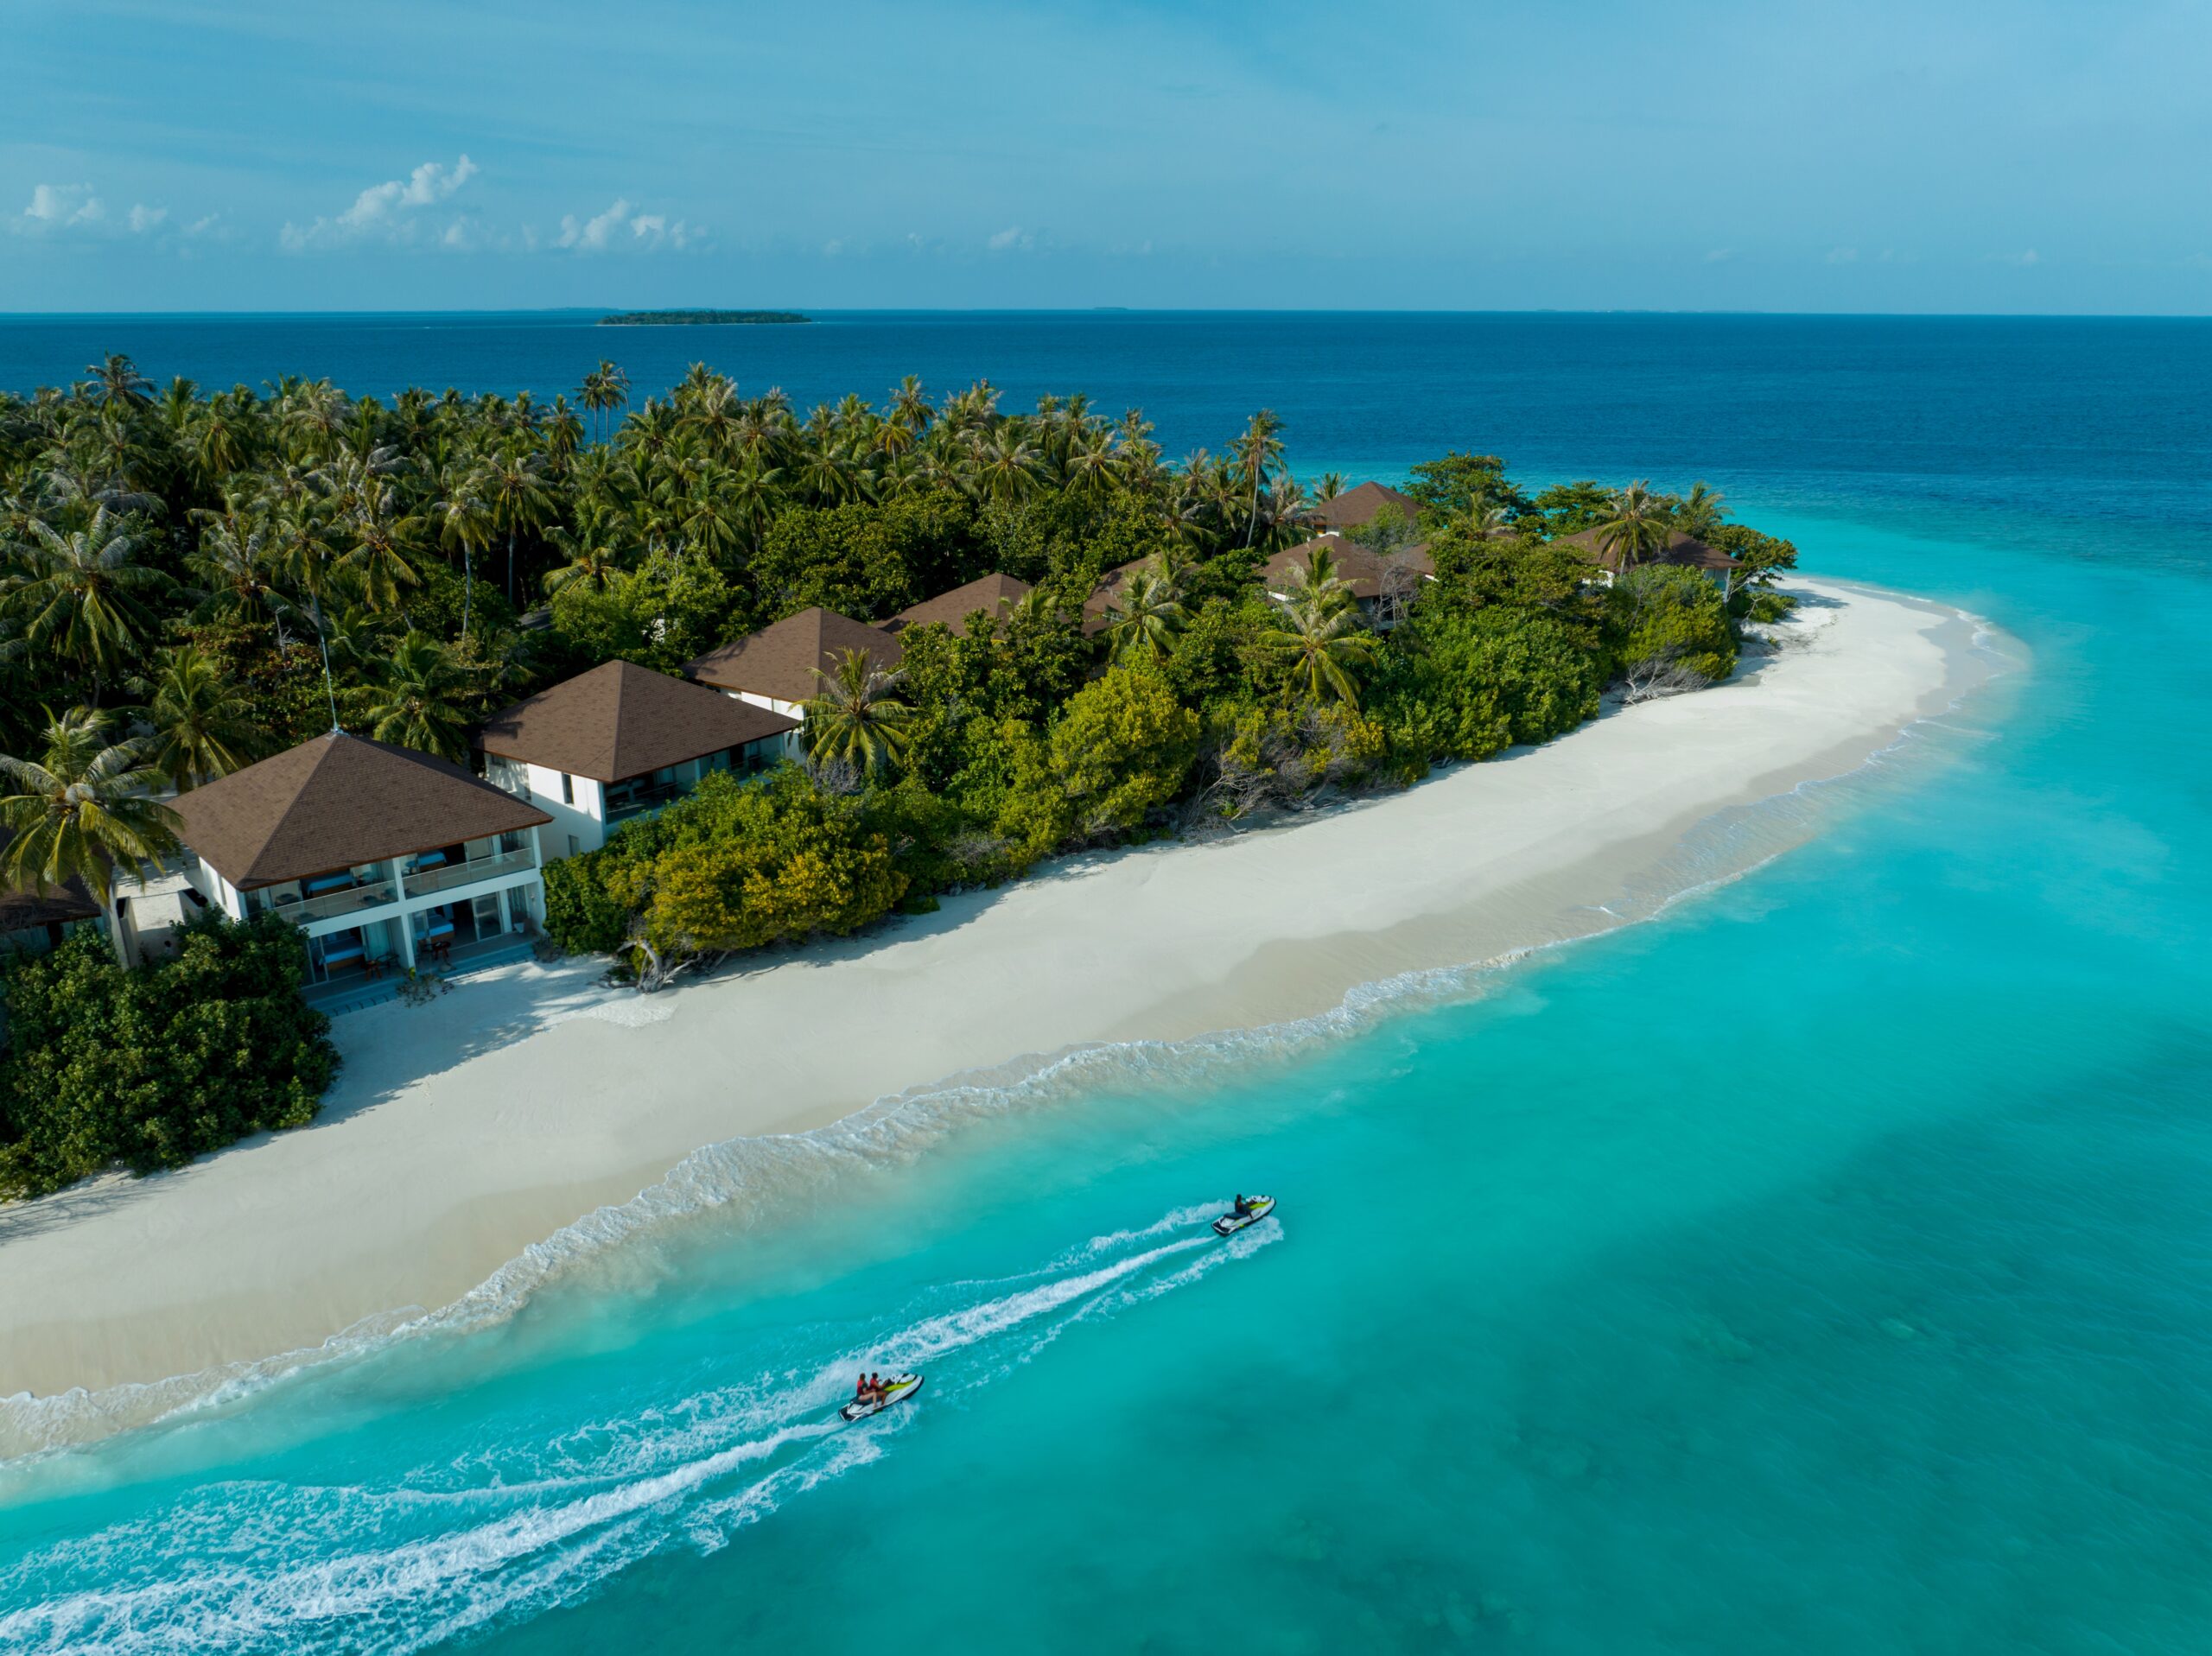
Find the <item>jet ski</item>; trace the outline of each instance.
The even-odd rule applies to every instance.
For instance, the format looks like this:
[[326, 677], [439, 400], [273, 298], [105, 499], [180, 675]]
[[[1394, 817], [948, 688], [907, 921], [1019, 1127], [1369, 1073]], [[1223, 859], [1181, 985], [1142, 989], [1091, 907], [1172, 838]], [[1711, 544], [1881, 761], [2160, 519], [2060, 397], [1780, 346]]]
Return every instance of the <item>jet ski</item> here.
[[1244, 1228], [1273, 1213], [1276, 1206], [1275, 1198], [1267, 1196], [1255, 1196], [1248, 1199], [1246, 1209], [1242, 1215], [1233, 1210], [1216, 1219], [1212, 1227], [1216, 1233], [1225, 1237]]
[[840, 1410], [841, 1418], [849, 1422], [858, 1421], [907, 1399], [921, 1388], [923, 1379], [920, 1375], [909, 1373], [896, 1375], [884, 1384], [882, 1398], [879, 1401], [864, 1402], [856, 1399], [847, 1403]]

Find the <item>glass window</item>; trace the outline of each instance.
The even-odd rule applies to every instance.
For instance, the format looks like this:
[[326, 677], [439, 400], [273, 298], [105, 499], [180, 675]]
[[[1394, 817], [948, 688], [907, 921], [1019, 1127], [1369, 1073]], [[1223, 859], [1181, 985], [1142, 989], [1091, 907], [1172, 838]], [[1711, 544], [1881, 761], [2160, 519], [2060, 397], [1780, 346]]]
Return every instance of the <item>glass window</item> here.
[[561, 777], [563, 803], [571, 805], [575, 804], [574, 779], [570, 774], [563, 771]]

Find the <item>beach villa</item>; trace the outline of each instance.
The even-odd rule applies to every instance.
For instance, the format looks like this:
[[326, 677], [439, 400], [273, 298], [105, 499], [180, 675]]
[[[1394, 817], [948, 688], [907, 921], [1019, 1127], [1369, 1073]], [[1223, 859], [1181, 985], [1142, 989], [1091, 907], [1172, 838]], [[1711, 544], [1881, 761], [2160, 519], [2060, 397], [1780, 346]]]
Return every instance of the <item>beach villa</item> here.
[[1305, 568], [1317, 553], [1326, 553], [1333, 562], [1337, 576], [1347, 584], [1363, 614], [1380, 631], [1395, 627], [1405, 607], [1426, 581], [1434, 581], [1434, 562], [1422, 543], [1382, 553], [1332, 531], [1274, 555], [1261, 567], [1261, 580], [1270, 597], [1281, 603], [1289, 597], [1292, 571]]
[[[689, 678], [738, 700], [799, 721], [804, 703], [819, 693], [818, 674], [831, 673], [846, 650], [859, 650], [881, 671], [896, 670], [903, 656], [902, 647], [892, 632], [820, 606], [812, 606], [696, 658], [684, 668]], [[796, 758], [800, 750], [796, 731], [785, 736], [785, 751]]]
[[1395, 507], [1402, 515], [1409, 530], [1418, 524], [1422, 503], [1401, 491], [1369, 480], [1326, 499], [1314, 502], [1309, 510], [1312, 521], [1323, 530], [1338, 533], [1372, 523], [1386, 507]]
[[[1697, 569], [1726, 582], [1737, 564], [1727, 554], [1680, 530], [1669, 530], [1665, 545], [1642, 562], [1646, 563], [1671, 565]], [[1598, 566], [1610, 578], [1618, 573], [1622, 563], [1618, 551], [1601, 547], [1599, 530], [1594, 528], [1557, 537], [1552, 543]]]
[[[79, 879], [73, 879], [41, 892], [0, 885], [0, 957], [10, 952], [41, 953], [59, 945], [67, 935], [84, 926], [99, 926], [103, 911]], [[0, 828], [0, 848], [12, 837], [9, 831]]]
[[895, 633], [909, 627], [934, 624], [944, 625], [955, 636], [966, 637], [969, 618], [980, 612], [1000, 620], [1033, 590], [1032, 585], [1001, 573], [995, 572], [912, 606], [884, 624], [883, 631]]
[[1106, 570], [1084, 601], [1082, 630], [1086, 636], [1093, 636], [1105, 630], [1110, 623], [1112, 613], [1122, 606], [1130, 577], [1138, 572], [1156, 569], [1159, 560], [1148, 555]]
[[346, 985], [418, 964], [459, 962], [512, 949], [544, 913], [537, 830], [553, 821], [549, 814], [438, 758], [334, 731], [179, 796], [174, 803], [187, 855], [186, 872], [200, 900], [238, 919], [271, 910], [296, 923], [308, 937], [311, 986]]
[[599, 849], [613, 828], [683, 795], [710, 771], [727, 770], [743, 777], [760, 773], [780, 758], [798, 725], [796, 717], [627, 662], [612, 661], [506, 707], [486, 720], [478, 737], [486, 781], [549, 814], [551, 822], [539, 836], [548, 860]]

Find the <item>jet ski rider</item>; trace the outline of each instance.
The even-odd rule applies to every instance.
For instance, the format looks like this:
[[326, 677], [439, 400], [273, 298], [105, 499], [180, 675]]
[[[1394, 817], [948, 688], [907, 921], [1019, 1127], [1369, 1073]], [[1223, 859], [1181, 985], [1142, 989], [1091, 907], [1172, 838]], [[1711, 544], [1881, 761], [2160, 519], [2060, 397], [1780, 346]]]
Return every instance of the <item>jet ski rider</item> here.
[[1248, 1216], [1251, 1211], [1252, 1204], [1246, 1196], [1240, 1193], [1235, 1198], [1235, 1216], [1241, 1218]]

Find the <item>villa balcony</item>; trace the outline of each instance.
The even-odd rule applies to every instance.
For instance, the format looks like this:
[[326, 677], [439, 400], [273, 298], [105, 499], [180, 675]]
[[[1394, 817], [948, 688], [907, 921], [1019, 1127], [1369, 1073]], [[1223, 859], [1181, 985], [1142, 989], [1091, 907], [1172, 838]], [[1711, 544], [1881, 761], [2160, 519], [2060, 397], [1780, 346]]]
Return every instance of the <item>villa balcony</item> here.
[[528, 847], [416, 869], [405, 874], [405, 891], [410, 898], [427, 896], [508, 873], [526, 871], [535, 866], [534, 852]]
[[607, 790], [605, 821], [608, 828], [658, 809], [689, 792], [692, 784], [686, 783], [671, 783], [645, 786], [619, 784]]
[[300, 924], [348, 915], [397, 901], [397, 891], [391, 879], [372, 880], [289, 901], [289, 890], [271, 901], [277, 912]]

